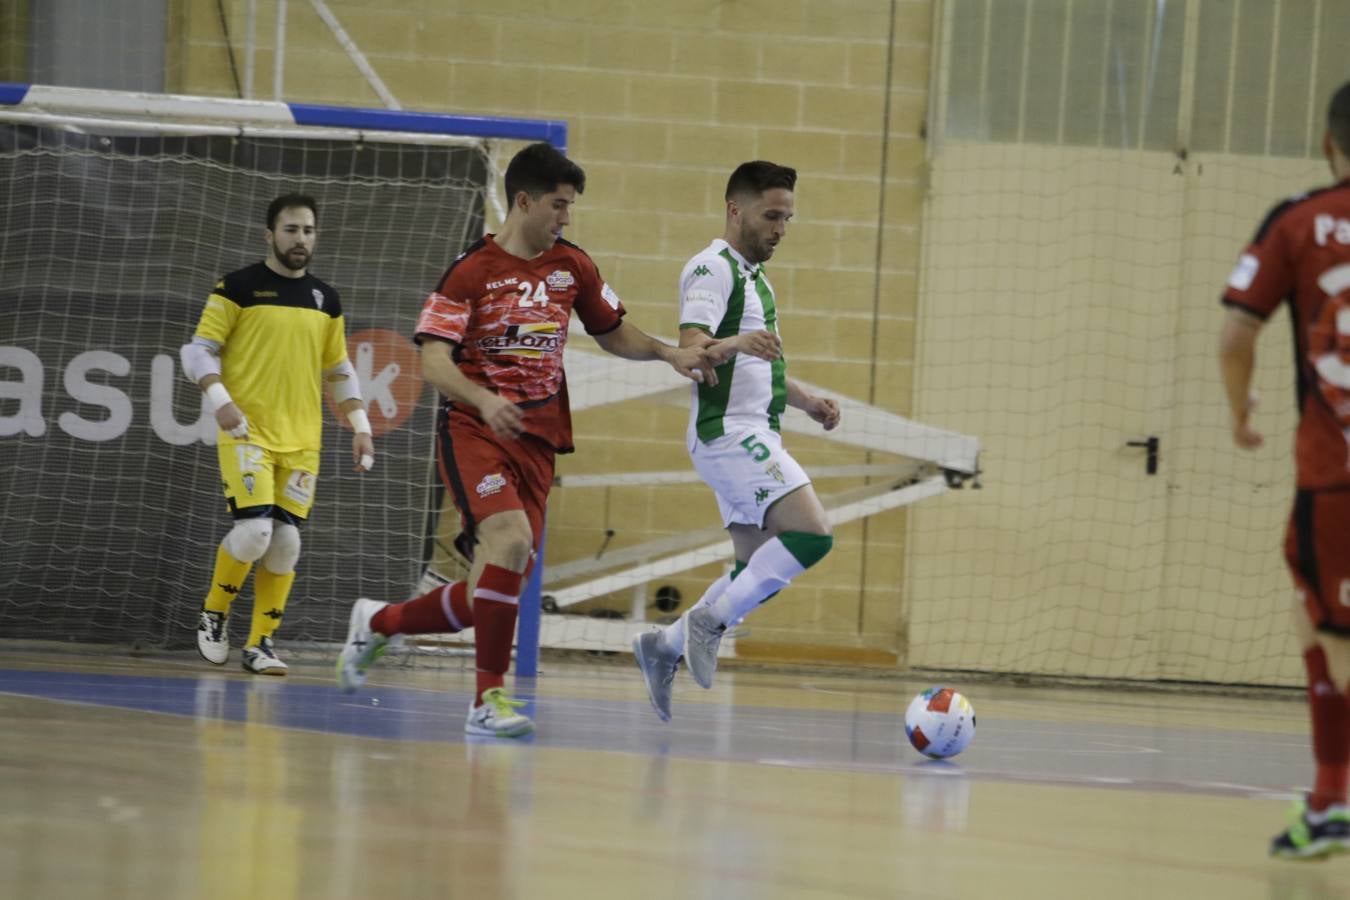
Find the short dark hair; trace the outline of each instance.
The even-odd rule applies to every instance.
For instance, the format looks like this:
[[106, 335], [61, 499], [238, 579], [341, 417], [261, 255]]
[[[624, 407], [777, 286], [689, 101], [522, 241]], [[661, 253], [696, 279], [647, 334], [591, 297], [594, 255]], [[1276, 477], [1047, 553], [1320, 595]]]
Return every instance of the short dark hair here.
[[584, 193], [585, 183], [585, 174], [582, 168], [550, 144], [545, 142], [538, 142], [527, 146], [515, 154], [508, 165], [504, 178], [508, 201], [512, 201], [519, 192], [524, 191], [533, 198], [555, 191], [561, 183], [573, 186], [578, 194]]
[[1331, 98], [1328, 109], [1328, 131], [1334, 143], [1344, 155], [1350, 156], [1350, 81], [1340, 87]]
[[317, 225], [318, 214], [316, 201], [311, 196], [298, 193], [290, 193], [278, 197], [269, 204], [267, 211], [267, 230], [273, 230], [278, 216], [283, 210], [291, 208], [308, 208], [313, 214]]
[[756, 160], [743, 163], [737, 167], [728, 180], [725, 199], [730, 201], [734, 196], [752, 194], [757, 197], [769, 189], [780, 188], [794, 191], [797, 174], [795, 169], [762, 160]]

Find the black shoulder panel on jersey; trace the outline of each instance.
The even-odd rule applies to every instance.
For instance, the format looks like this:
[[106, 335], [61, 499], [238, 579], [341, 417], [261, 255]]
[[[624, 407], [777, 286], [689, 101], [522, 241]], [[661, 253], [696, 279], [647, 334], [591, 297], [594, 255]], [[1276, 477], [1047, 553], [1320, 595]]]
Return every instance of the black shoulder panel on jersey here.
[[253, 285], [257, 283], [257, 269], [265, 265], [261, 263], [256, 263], [244, 268], [228, 273], [222, 277], [215, 287], [213, 292], [221, 295], [241, 306], [248, 305], [248, 299], [251, 295]]
[[439, 290], [441, 286], [458, 265], [473, 254], [483, 249], [487, 245], [486, 238], [480, 238], [472, 244], [458, 255], [440, 277], [437, 281], [434, 290]]
[[1312, 189], [1302, 194], [1291, 197], [1277, 204], [1265, 217], [1253, 238], [1250, 244], [1259, 244], [1265, 237], [1280, 217], [1294, 208], [1306, 202], [1321, 196], [1331, 191], [1346, 186], [1344, 183]]
[[310, 273], [296, 280], [274, 272], [262, 262], [226, 275], [223, 294], [242, 309], [257, 306], [279, 306], [313, 310], [335, 318], [341, 314], [340, 299], [336, 290]]
[[1295, 206], [1302, 198], [1297, 199], [1286, 199], [1275, 206], [1264, 218], [1250, 242], [1253, 245], [1260, 244], [1279, 218]]

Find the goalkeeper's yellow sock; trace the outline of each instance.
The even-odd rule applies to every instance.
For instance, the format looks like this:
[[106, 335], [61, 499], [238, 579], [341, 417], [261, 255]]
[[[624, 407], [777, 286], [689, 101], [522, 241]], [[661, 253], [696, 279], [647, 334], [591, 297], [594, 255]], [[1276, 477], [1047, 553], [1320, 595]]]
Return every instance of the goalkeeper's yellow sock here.
[[244, 647], [256, 647], [262, 637], [270, 637], [280, 624], [288, 597], [295, 577], [295, 571], [283, 574], [273, 573], [264, 565], [259, 567], [254, 579], [254, 587], [255, 597], [250, 632]]
[[239, 592], [253, 564], [234, 559], [223, 543], [218, 547], [211, 587], [204, 603], [204, 608], [208, 611], [227, 614], [234, 599]]

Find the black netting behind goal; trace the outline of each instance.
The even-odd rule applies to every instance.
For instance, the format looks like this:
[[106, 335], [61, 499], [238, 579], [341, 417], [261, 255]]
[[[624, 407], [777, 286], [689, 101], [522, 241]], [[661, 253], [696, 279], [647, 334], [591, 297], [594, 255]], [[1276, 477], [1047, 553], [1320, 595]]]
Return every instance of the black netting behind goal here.
[[[319, 203], [319, 239], [312, 271], [341, 292], [352, 354], [377, 433], [378, 465], [363, 477], [350, 472], [350, 435], [328, 410], [316, 507], [305, 527], [296, 585], [280, 635], [288, 642], [341, 640], [351, 599], [360, 595], [402, 600], [422, 567], [427, 516], [433, 404], [429, 388], [421, 387], [409, 337], [423, 299], [454, 256], [481, 232], [489, 159], [481, 146], [356, 143], [314, 139], [245, 137], [110, 136], [84, 130], [0, 124], [0, 637], [113, 643], [170, 648], [192, 646], [195, 618], [211, 576], [215, 547], [231, 524], [219, 486], [213, 422], [178, 366], [178, 349], [191, 335], [207, 295], [220, 275], [262, 259], [266, 204], [281, 192], [302, 191]], [[236, 643], [247, 627], [252, 587], [246, 589], [231, 623]]]

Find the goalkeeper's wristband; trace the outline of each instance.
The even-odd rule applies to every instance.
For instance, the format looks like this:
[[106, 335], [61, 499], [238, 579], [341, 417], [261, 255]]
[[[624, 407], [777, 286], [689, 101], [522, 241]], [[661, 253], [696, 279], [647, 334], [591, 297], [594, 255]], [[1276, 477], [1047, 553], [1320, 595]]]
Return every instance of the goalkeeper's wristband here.
[[363, 408], [356, 408], [347, 413], [347, 417], [353, 428], [356, 433], [367, 434], [373, 434], [366, 410]]
[[205, 394], [214, 412], [233, 402], [232, 398], [224, 384], [217, 380], [206, 389]]

